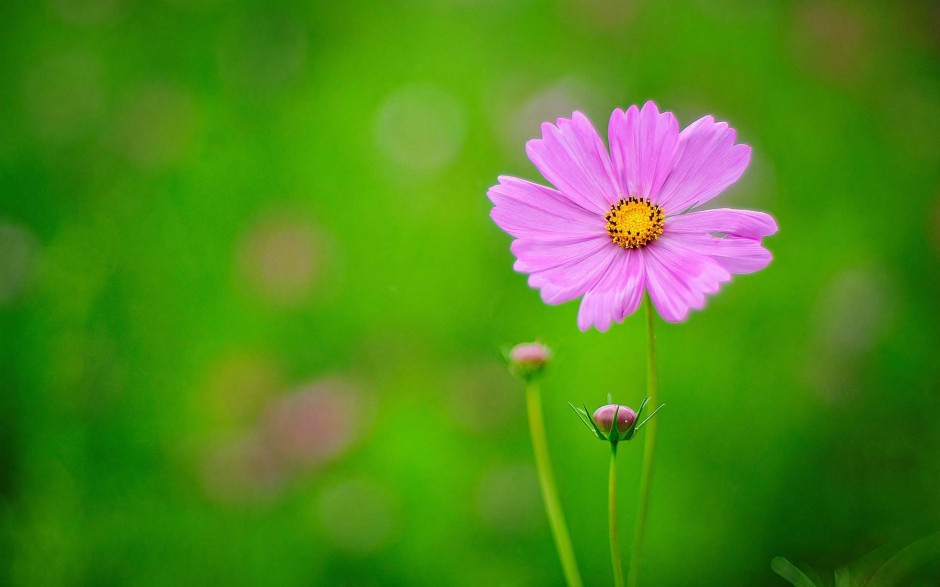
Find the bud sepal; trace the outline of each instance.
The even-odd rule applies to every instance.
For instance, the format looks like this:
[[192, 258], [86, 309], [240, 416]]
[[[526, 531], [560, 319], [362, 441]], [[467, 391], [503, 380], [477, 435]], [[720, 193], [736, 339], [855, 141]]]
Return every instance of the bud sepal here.
[[[630, 422], [630, 413], [625, 417], [621, 413], [621, 409], [633, 413], [629, 407], [619, 405], [613, 406], [602, 406], [591, 415], [584, 403], [580, 409], [569, 402], [569, 405], [574, 411], [582, 422], [597, 439], [609, 442], [615, 446], [618, 442], [632, 440], [637, 433], [664, 405], [663, 403], [641, 421], [641, 417], [650, 398], [645, 398]], [[599, 411], [610, 407], [614, 409], [609, 428], [604, 421], [599, 425], [597, 416]], [[625, 423], [629, 422], [628, 426], [624, 427], [620, 425]]]

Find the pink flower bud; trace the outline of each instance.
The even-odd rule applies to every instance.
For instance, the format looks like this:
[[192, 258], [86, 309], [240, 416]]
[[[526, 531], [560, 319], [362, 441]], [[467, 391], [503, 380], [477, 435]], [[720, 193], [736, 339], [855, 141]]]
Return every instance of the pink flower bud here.
[[618, 432], [622, 433], [629, 429], [636, 419], [636, 414], [629, 406], [609, 404], [601, 407], [596, 410], [593, 415], [593, 419], [602, 432], [606, 434], [610, 433], [615, 415], [617, 416], [617, 428]]
[[551, 352], [548, 347], [540, 343], [533, 342], [519, 344], [512, 348], [508, 356], [511, 369], [518, 375], [526, 379], [528, 379], [542, 371], [551, 358]]

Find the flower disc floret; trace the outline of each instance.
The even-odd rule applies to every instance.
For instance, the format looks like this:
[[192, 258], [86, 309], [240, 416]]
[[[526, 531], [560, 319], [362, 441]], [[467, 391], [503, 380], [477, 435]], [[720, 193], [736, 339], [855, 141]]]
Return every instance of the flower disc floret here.
[[659, 238], [663, 233], [664, 214], [661, 207], [651, 203], [649, 199], [632, 196], [626, 199], [621, 199], [610, 207], [610, 211], [605, 215], [607, 231], [614, 243], [626, 249], [634, 249], [642, 247]]

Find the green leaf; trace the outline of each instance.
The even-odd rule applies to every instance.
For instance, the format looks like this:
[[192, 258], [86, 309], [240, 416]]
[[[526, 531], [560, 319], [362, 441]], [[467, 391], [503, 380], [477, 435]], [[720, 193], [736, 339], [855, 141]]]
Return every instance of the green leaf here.
[[940, 531], [924, 537], [903, 548], [888, 559], [880, 566], [865, 585], [871, 587], [884, 587], [900, 584], [906, 574], [930, 561], [940, 560]]
[[795, 587], [822, 587], [817, 585], [802, 571], [787, 559], [781, 556], [778, 556], [771, 560], [771, 569], [780, 576], [789, 582]]

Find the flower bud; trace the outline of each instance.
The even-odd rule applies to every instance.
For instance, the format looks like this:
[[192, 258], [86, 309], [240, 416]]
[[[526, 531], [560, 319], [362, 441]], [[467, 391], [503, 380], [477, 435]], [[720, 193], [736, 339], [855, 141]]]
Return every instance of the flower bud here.
[[604, 434], [609, 434], [612, 429], [614, 418], [616, 412], [617, 424], [617, 431], [622, 434], [627, 431], [637, 418], [636, 413], [629, 406], [609, 404], [601, 407], [596, 410], [593, 415], [594, 421]]
[[519, 344], [512, 348], [508, 354], [508, 362], [513, 373], [527, 380], [542, 372], [551, 358], [551, 352], [548, 347], [540, 343], [533, 342]]

